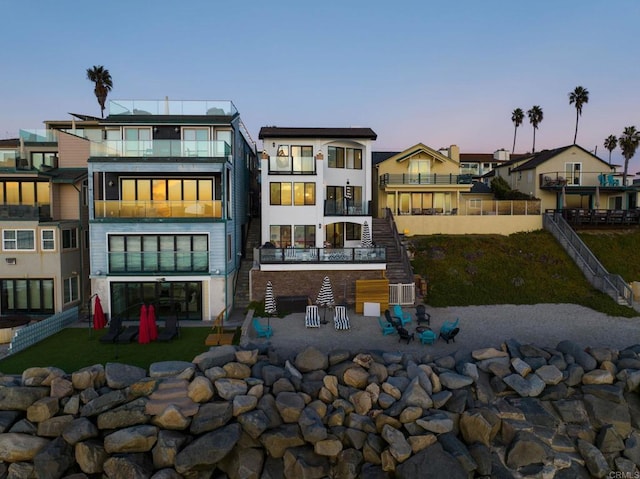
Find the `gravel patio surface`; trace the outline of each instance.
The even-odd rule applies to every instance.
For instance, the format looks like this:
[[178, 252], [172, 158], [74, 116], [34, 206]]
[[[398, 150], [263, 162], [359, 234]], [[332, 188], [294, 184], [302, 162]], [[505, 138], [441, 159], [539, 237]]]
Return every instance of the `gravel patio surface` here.
[[[269, 343], [281, 355], [287, 357], [311, 345], [323, 351], [347, 350], [353, 353], [360, 351], [379, 351], [411, 353], [416, 359], [428, 357], [434, 358], [459, 353], [463, 354], [478, 349], [490, 347], [500, 348], [506, 339], [515, 339], [521, 343], [554, 348], [561, 340], [572, 340], [584, 347], [622, 349], [640, 342], [640, 316], [634, 318], [612, 317], [579, 305], [569, 304], [537, 304], [533, 305], [500, 305], [434, 308], [427, 307], [427, 312], [431, 314], [431, 328], [437, 333], [444, 321], [452, 321], [458, 318], [460, 331], [455, 342], [447, 343], [440, 338], [434, 345], [423, 344], [417, 339], [407, 344], [396, 335], [383, 336], [377, 317], [365, 317], [349, 310], [351, 330], [335, 331], [331, 309], [326, 312], [327, 323], [318, 328], [304, 328], [304, 313], [291, 314], [283, 318], [269, 318], [274, 335], [269, 339], [250, 337], [252, 342], [259, 344]], [[402, 309], [411, 313], [414, 320], [404, 327], [411, 332], [416, 328], [415, 309], [406, 307]], [[267, 318], [260, 318], [263, 324], [267, 323]], [[320, 307], [321, 319], [325, 311]], [[251, 335], [254, 329], [250, 325]]]

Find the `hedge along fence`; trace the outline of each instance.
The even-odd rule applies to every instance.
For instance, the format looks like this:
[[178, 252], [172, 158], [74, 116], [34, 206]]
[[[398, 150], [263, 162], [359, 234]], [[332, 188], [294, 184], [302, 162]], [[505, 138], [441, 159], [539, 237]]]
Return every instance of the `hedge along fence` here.
[[17, 330], [9, 346], [9, 354], [13, 354], [23, 350], [35, 344], [60, 331], [70, 325], [78, 321], [79, 317], [79, 312], [78, 307], [74, 307], [43, 320], [26, 326]]

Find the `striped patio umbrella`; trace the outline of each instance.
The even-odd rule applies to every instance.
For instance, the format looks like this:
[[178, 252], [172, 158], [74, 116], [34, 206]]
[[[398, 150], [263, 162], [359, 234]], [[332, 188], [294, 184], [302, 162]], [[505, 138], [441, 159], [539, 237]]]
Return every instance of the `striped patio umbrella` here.
[[365, 221], [362, 227], [361, 240], [361, 247], [364, 248], [372, 248], [373, 244], [370, 229], [367, 221]]
[[323, 319], [323, 323], [327, 323], [324, 317], [326, 317], [326, 307], [335, 303], [332, 287], [328, 276], [325, 276], [320, 290], [317, 299], [316, 303], [320, 306], [324, 306], [325, 307]]
[[277, 314], [277, 308], [275, 299], [273, 291], [273, 286], [271, 282], [272, 281], [268, 281], [266, 286], [265, 297], [264, 302], [265, 300], [265, 313], [267, 313], [268, 325], [270, 325], [269, 320], [270, 316]]

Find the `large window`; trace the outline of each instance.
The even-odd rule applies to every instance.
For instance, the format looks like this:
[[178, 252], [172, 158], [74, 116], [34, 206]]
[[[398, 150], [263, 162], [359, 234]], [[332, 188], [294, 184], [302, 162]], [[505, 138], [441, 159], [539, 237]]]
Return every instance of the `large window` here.
[[48, 182], [20, 181], [0, 181], [0, 204], [13, 205], [50, 205], [50, 186]]
[[184, 152], [185, 156], [192, 156], [201, 157], [210, 156], [209, 149], [209, 128], [183, 128], [182, 133]]
[[64, 304], [66, 304], [80, 300], [79, 299], [79, 279], [76, 275], [63, 280], [64, 298], [63, 297]]
[[275, 246], [279, 248], [285, 248], [291, 246], [291, 225], [270, 225], [270, 242]]
[[345, 223], [345, 234], [346, 240], [361, 240], [361, 225], [356, 223]]
[[292, 204], [292, 198], [291, 183], [279, 182], [270, 182], [270, 205], [283, 205], [287, 206]]
[[37, 314], [54, 313], [54, 296], [53, 279], [5, 279], [0, 281], [0, 302], [3, 314], [16, 313], [32, 313]]
[[125, 320], [138, 321], [140, 317], [140, 311], [142, 304], [153, 304], [157, 317], [161, 322], [170, 315], [176, 315], [182, 320], [202, 320], [202, 286], [200, 282], [149, 281], [145, 282], [111, 282], [111, 315]]
[[46, 169], [46, 167], [52, 168], [57, 166], [57, 152], [31, 152], [31, 158], [32, 166], [38, 169], [42, 169], [43, 165]]
[[362, 169], [362, 149], [358, 149], [339, 147], [334, 147], [330, 146], [328, 149], [328, 167], [333, 168]]
[[5, 229], [3, 232], [3, 250], [10, 251], [16, 250], [35, 251], [35, 230], [11, 230]]
[[310, 248], [315, 247], [315, 225], [294, 225], [294, 247], [299, 248]]
[[220, 193], [221, 189], [219, 183], [217, 186], [214, 199], [214, 180], [210, 178], [206, 179], [168, 178], [149, 178], [145, 179], [140, 178], [136, 179], [121, 179], [122, 201], [163, 201], [167, 200], [172, 201], [197, 201], [195, 200], [206, 201], [215, 199], [220, 200]]
[[109, 235], [109, 273], [146, 273], [195, 272], [204, 273], [209, 271], [208, 239], [207, 235]]
[[291, 151], [293, 163], [293, 173], [315, 173], [315, 160], [313, 156], [313, 146], [291, 146]]
[[315, 183], [311, 182], [306, 183], [302, 183], [296, 182], [294, 185], [294, 205], [298, 206], [303, 205], [315, 205]]
[[139, 128], [127, 127], [124, 129], [125, 151], [125, 156], [146, 156], [152, 154], [152, 145], [153, 147], [152, 139], [151, 128]]
[[567, 185], [581, 185], [581, 163], [565, 163], [565, 172], [567, 181]]
[[315, 159], [313, 155], [313, 147], [305, 145], [278, 145], [276, 157], [270, 157], [269, 164], [269, 174], [316, 174], [316, 166]]

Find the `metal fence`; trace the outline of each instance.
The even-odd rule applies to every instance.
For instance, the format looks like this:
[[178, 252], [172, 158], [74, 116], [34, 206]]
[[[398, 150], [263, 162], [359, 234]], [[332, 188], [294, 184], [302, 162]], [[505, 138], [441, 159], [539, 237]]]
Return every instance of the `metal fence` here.
[[17, 330], [9, 346], [8, 354], [13, 354], [23, 350], [62, 330], [66, 327], [78, 321], [79, 315], [78, 307], [73, 308], [52, 316], [46, 319], [24, 327]]

